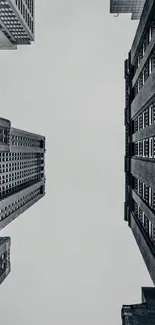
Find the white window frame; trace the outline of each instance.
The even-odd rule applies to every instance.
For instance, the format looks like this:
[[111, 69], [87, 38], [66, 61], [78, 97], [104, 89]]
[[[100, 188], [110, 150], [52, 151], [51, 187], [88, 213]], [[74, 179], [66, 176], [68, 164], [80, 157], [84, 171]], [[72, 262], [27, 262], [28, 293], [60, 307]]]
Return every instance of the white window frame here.
[[138, 204], [138, 218], [140, 215], [140, 211], [139, 213], [140, 207]]
[[138, 178], [137, 190], [137, 191], [139, 195], [139, 180]]
[[140, 156], [139, 147], [139, 141], [137, 141], [137, 145], [138, 149], [137, 152], [138, 150], [137, 156]]
[[149, 158], [153, 158], [153, 137], [152, 137], [150, 138], [149, 139]]
[[153, 188], [149, 187], [149, 205], [152, 206], [152, 189]]
[[142, 54], [144, 57], [145, 54], [144, 43], [143, 41], [142, 48]]
[[138, 94], [140, 90], [140, 79], [138, 77]]
[[138, 115], [137, 122], [137, 132], [139, 132], [139, 117]]
[[151, 75], [153, 69], [152, 68], [152, 55], [149, 59], [149, 75]]
[[149, 126], [153, 124], [153, 106], [152, 104], [149, 108]]
[[144, 85], [145, 82], [144, 77], [144, 69], [142, 72], [142, 84]]
[[142, 129], [144, 129], [144, 116], [142, 112], [141, 117], [142, 115]]
[[143, 181], [142, 183], [142, 197], [144, 200], [144, 185], [145, 185]]
[[140, 59], [139, 54], [137, 60], [138, 65], [138, 69], [140, 64]]
[[146, 139], [142, 140], [142, 157], [145, 157], [145, 143], [147, 142], [144, 140]]
[[152, 38], [152, 26], [150, 26], [149, 29], [149, 44], [151, 42]]
[[142, 210], [142, 223], [144, 226], [144, 212]]
[[152, 224], [150, 220], [149, 221], [149, 237], [152, 238]]

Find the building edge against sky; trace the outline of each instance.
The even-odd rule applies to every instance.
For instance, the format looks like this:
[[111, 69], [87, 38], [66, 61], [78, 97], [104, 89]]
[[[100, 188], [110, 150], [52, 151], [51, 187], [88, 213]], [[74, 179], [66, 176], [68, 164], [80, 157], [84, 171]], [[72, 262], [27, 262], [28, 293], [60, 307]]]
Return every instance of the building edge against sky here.
[[146, 0], [144, 8], [128, 58], [125, 62], [126, 99], [125, 108], [125, 131], [126, 135], [125, 170], [125, 219], [132, 231], [144, 260], [152, 280], [155, 285], [155, 195], [155, 109], [155, 0]]
[[16, 218], [45, 195], [45, 137], [43, 136], [20, 130], [11, 127], [11, 121], [0, 118], [0, 123], [0, 229], [4, 228], [5, 226]]
[[130, 0], [110, 0], [110, 13], [120, 14], [121, 13], [130, 13], [132, 14], [131, 18], [132, 20], [136, 20], [140, 19], [142, 12], [144, 6], [145, 0], [134, 0], [136, 1]]
[[0, 49], [16, 49], [18, 45], [22, 45], [31, 44], [32, 41], [34, 41], [34, 17], [35, 11], [34, 4], [34, 0], [30, 0], [26, 1], [22, 0], [1, 0], [0, 3]]
[[141, 292], [141, 297], [142, 303], [130, 305], [123, 305], [122, 308], [121, 312], [122, 320], [122, 325], [134, 325], [132, 324], [141, 325], [147, 325], [145, 324], [154, 325], [155, 323], [155, 288], [146, 287], [142, 287]]

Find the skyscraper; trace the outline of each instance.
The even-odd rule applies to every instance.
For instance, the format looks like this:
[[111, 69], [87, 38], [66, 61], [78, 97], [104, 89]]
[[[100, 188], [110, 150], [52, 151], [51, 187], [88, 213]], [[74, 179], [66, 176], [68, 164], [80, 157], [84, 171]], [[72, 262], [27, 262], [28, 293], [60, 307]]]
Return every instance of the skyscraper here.
[[45, 144], [45, 137], [24, 131], [19, 130], [11, 127], [11, 122], [4, 119], [0, 119], [0, 230], [45, 195], [45, 176], [44, 172]]
[[125, 218], [134, 235], [148, 270], [155, 285], [155, 196], [155, 0], [146, 0], [144, 8], [128, 58], [125, 62], [126, 95], [125, 112], [125, 130], [126, 134], [125, 157]]
[[146, 325], [146, 324], [150, 325], [154, 325], [155, 323], [155, 288], [142, 287], [142, 303], [138, 304], [130, 305], [123, 305], [122, 310], [122, 325]]
[[140, 15], [141, 16], [145, 1], [145, 0], [110, 0], [110, 13], [117, 13], [115, 14], [124, 13], [132, 13], [131, 19], [133, 20], [137, 20], [140, 19]]
[[10, 261], [10, 249], [11, 241], [9, 237], [0, 237], [0, 284], [1, 284], [10, 272], [11, 268]]
[[1, 0], [0, 3], [0, 49], [16, 49], [18, 45], [26, 44], [30, 44], [34, 39], [34, 0]]

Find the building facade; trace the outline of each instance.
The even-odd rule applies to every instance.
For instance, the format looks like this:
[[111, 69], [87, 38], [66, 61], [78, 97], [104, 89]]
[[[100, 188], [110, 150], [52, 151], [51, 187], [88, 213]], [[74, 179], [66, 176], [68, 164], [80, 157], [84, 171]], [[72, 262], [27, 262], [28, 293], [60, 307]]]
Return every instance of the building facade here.
[[114, 14], [125, 13], [130, 13], [132, 14], [131, 18], [132, 20], [136, 20], [140, 19], [140, 17], [142, 13], [145, 1], [145, 0], [110, 0], [110, 13], [116, 13]]
[[138, 304], [130, 305], [123, 305], [121, 313], [122, 319], [122, 325], [147, 325], [145, 324], [154, 325], [155, 323], [155, 288], [142, 287], [142, 303]]
[[11, 271], [10, 256], [10, 249], [11, 241], [9, 237], [0, 237], [0, 285], [3, 282], [10, 272]]
[[45, 195], [45, 174], [44, 170], [45, 166], [45, 137], [24, 131], [19, 130], [11, 127], [11, 122], [4, 119], [0, 119], [0, 230], [4, 227]]
[[16, 49], [17, 45], [30, 44], [34, 39], [34, 0], [1, 0], [0, 3], [0, 49]]
[[126, 101], [125, 106], [125, 195], [125, 218], [134, 235], [144, 260], [153, 282], [155, 285], [155, 196], [155, 0], [146, 0], [144, 8], [128, 58], [125, 62]]

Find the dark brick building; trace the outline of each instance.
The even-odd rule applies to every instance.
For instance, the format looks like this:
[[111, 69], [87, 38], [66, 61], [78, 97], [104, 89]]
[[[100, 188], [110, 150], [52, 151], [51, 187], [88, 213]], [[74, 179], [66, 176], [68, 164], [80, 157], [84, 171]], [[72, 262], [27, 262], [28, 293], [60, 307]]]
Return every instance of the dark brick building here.
[[146, 0], [144, 8], [128, 58], [125, 62], [126, 95], [125, 116], [125, 131], [126, 135], [125, 154], [125, 219], [131, 228], [149, 272], [152, 279], [155, 285], [155, 0]]
[[144, 287], [146, 288], [142, 288], [142, 303], [138, 304], [130, 305], [123, 305], [122, 310], [122, 325], [146, 325], [146, 324], [150, 325], [154, 325], [155, 323], [155, 288], [150, 288]]

